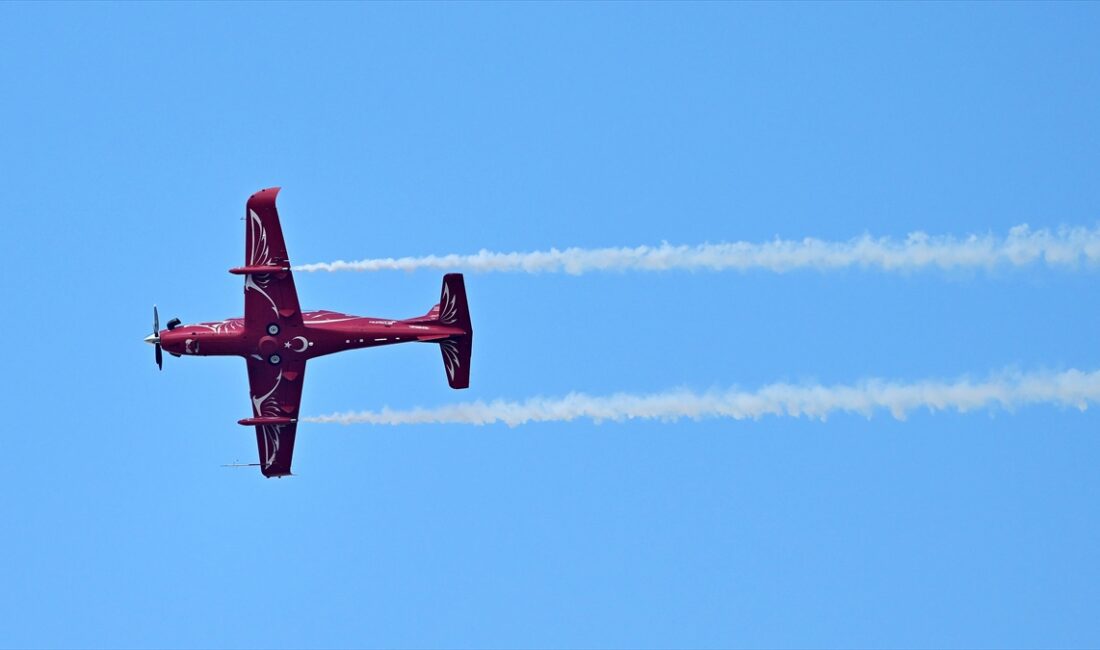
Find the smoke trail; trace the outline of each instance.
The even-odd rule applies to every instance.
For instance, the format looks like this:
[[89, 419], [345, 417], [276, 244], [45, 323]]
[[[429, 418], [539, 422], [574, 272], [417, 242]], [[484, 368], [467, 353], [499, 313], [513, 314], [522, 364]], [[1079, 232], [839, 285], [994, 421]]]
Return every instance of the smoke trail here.
[[607, 420], [652, 419], [675, 421], [686, 418], [697, 420], [708, 418], [756, 419], [768, 415], [825, 419], [833, 413], [855, 413], [870, 417], [875, 411], [885, 410], [901, 421], [914, 409], [966, 411], [997, 408], [1010, 409], [1031, 404], [1049, 404], [1086, 409], [1089, 403], [1100, 401], [1100, 371], [1086, 372], [1070, 370], [1060, 373], [1006, 373], [980, 383], [962, 379], [952, 382], [929, 381], [901, 383], [870, 380], [853, 385], [811, 386], [776, 383], [748, 393], [734, 389], [701, 393], [683, 390], [644, 395], [616, 394], [599, 398], [574, 392], [561, 398], [535, 398], [522, 401], [479, 401], [428, 408], [350, 412], [305, 418], [305, 422], [350, 424], [359, 423], [390, 425], [421, 424], [466, 424], [481, 425], [502, 423], [513, 426], [535, 422], [569, 421], [585, 418], [598, 422]]
[[664, 244], [654, 247], [576, 249], [502, 253], [483, 250], [475, 254], [371, 259], [308, 264], [293, 267], [298, 271], [365, 271], [434, 269], [479, 272], [567, 273], [577, 275], [594, 271], [741, 270], [762, 269], [777, 272], [808, 268], [822, 271], [852, 267], [897, 271], [925, 269], [993, 268], [1002, 265], [1018, 267], [1042, 263], [1052, 267], [1073, 267], [1083, 262], [1089, 265], [1100, 264], [1100, 228], [1063, 228], [1055, 232], [1046, 229], [1031, 231], [1026, 224], [1011, 229], [1006, 237], [972, 235], [961, 239], [948, 236], [933, 237], [920, 232], [912, 233], [903, 241], [865, 236], [844, 242], [832, 242], [809, 238], [801, 240], [777, 240], [761, 243], [741, 242], [709, 244], [694, 246]]

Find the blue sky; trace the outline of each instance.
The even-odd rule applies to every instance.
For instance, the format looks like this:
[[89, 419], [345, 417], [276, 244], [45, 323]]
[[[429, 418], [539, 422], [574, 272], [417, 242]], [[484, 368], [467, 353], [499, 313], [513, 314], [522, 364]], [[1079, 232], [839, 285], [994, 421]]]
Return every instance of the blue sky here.
[[[151, 304], [191, 322], [240, 315], [241, 281], [224, 270], [242, 263], [243, 201], [258, 188], [281, 184], [280, 209], [291, 258], [299, 263], [396, 255], [786, 238], [1005, 232], [1015, 224], [1095, 226], [1100, 209], [1100, 7], [1094, 4], [703, 4], [129, 5], [0, 3], [0, 179], [5, 415], [0, 511], [0, 646], [193, 647], [916, 647], [1067, 647], [1100, 645], [1099, 414], [1049, 406], [974, 413], [745, 421], [552, 423], [518, 427], [301, 425], [293, 479], [273, 480], [218, 465], [255, 457], [254, 436], [234, 422], [249, 414], [244, 364], [234, 359], [169, 359], [159, 374], [146, 344]], [[993, 371], [1099, 369], [1097, 271], [1036, 268], [894, 274], [869, 271], [467, 276], [476, 340], [471, 389], [448, 390], [435, 346], [404, 346], [332, 356], [310, 363], [303, 412], [434, 406], [462, 400], [714, 388], [796, 382], [982, 377]], [[397, 318], [423, 314], [438, 298], [439, 273], [299, 274], [302, 306]]]

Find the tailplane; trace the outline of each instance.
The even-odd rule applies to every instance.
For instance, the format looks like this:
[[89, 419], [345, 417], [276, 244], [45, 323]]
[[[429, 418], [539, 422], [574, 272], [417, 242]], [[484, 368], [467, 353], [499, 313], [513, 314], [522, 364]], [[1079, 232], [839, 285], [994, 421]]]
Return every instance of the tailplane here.
[[463, 389], [469, 387], [470, 363], [472, 348], [472, 333], [464, 336], [440, 341], [439, 344], [449, 385], [454, 389]]
[[461, 328], [466, 333], [439, 341], [440, 348], [449, 385], [456, 390], [469, 387], [470, 366], [473, 332], [462, 274], [446, 274], [443, 279], [440, 302], [428, 315], [434, 315], [437, 322], [443, 325]]

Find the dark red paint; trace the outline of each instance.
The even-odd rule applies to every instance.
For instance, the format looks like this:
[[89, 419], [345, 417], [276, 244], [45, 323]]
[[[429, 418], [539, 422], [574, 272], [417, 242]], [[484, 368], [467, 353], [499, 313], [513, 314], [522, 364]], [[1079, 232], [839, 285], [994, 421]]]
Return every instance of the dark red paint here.
[[332, 311], [301, 312], [275, 204], [279, 188], [269, 188], [252, 195], [246, 204], [245, 265], [229, 272], [245, 276], [244, 318], [177, 326], [159, 331], [159, 341], [164, 350], [176, 356], [230, 355], [243, 357], [247, 362], [253, 417], [240, 420], [240, 425], [255, 426], [262, 474], [268, 477], [289, 475], [306, 364], [311, 358], [352, 349], [411, 342], [433, 342], [440, 346], [449, 385], [457, 389], [468, 387], [473, 332], [461, 273], [444, 275], [440, 302], [424, 316], [401, 320], [354, 316]]

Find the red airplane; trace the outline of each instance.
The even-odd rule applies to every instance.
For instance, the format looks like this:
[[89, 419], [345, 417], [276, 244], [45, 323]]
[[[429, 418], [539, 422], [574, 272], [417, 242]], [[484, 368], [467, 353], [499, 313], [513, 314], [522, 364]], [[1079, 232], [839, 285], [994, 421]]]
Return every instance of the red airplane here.
[[402, 320], [355, 316], [331, 311], [301, 312], [275, 203], [280, 187], [261, 190], [247, 200], [245, 215], [246, 227], [245, 266], [230, 269], [230, 273], [244, 276], [244, 317], [184, 326], [177, 317], [167, 322], [165, 330], [159, 330], [159, 318], [155, 305], [153, 332], [145, 341], [154, 345], [157, 366], [162, 368], [162, 347], [175, 357], [223, 355], [244, 357], [247, 364], [253, 416], [240, 420], [238, 424], [255, 427], [260, 462], [248, 466], [258, 466], [265, 477], [282, 477], [290, 474], [305, 367], [309, 359], [346, 350], [410, 342], [430, 342], [439, 344], [449, 384], [454, 389], [468, 388], [473, 333], [462, 274], [445, 274], [439, 303], [423, 316]]

